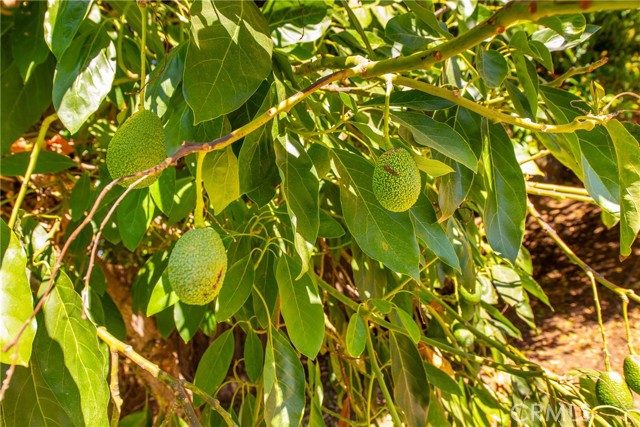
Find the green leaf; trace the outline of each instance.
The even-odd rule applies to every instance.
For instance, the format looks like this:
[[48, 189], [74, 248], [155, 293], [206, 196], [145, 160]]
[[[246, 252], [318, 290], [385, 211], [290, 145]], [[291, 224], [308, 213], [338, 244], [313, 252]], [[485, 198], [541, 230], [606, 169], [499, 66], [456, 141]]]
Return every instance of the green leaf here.
[[244, 363], [247, 374], [250, 379], [255, 382], [258, 381], [263, 368], [264, 351], [263, 350], [262, 343], [255, 332], [251, 328], [247, 332], [247, 336], [244, 345]]
[[454, 248], [450, 240], [441, 226], [437, 221], [436, 215], [433, 207], [425, 195], [421, 194], [416, 203], [410, 210], [410, 215], [417, 237], [424, 242], [425, 246], [439, 258], [444, 262], [456, 270], [460, 272], [460, 264]]
[[396, 306], [394, 313], [397, 317], [395, 320], [402, 328], [405, 331], [407, 336], [416, 344], [420, 341], [421, 333], [420, 329], [411, 315], [404, 310]]
[[90, 199], [90, 187], [91, 183], [89, 174], [84, 172], [76, 182], [71, 193], [69, 204], [69, 208], [72, 220], [77, 221], [84, 215], [85, 211], [89, 205]]
[[15, 18], [14, 29], [11, 34], [10, 44], [12, 53], [24, 82], [27, 82], [30, 78], [33, 70], [47, 59], [49, 51], [44, 39], [44, 28], [42, 24], [47, 5], [45, 2], [30, 2], [25, 5], [16, 9]]
[[[76, 166], [76, 163], [68, 157], [51, 151], [40, 151], [38, 158], [33, 174], [45, 174], [56, 173], [70, 168]], [[31, 152], [21, 152], [2, 158], [2, 175], [7, 176], [24, 176], [26, 172], [30, 158]]]
[[405, 13], [393, 17], [386, 23], [385, 30], [385, 34], [387, 38], [404, 46], [411, 50], [415, 50], [422, 49], [435, 40], [431, 35], [430, 28], [420, 20], [416, 19], [415, 13]]
[[340, 198], [344, 219], [349, 230], [358, 244], [367, 255], [381, 262], [394, 271], [399, 272], [418, 279], [419, 250], [412, 225], [408, 213], [392, 213], [383, 208], [372, 193], [372, 178], [374, 166], [361, 157], [342, 150], [333, 150], [333, 170], [340, 182]]
[[[395, 106], [408, 108], [423, 111], [432, 111], [445, 109], [455, 105], [453, 102], [416, 90], [409, 90], [405, 91], [392, 92], [389, 98], [390, 105]], [[362, 106], [377, 105], [385, 105], [385, 96], [373, 98], [363, 103]]]
[[[212, 344], [207, 349], [203, 355], [198, 365], [195, 376], [194, 383], [204, 391], [209, 394], [215, 397], [217, 389], [222, 383], [226, 376], [233, 358], [235, 347], [233, 329], [229, 329], [216, 338]], [[194, 405], [199, 406], [204, 402], [198, 396], [194, 396]]]
[[285, 138], [279, 138], [274, 145], [276, 160], [282, 182], [281, 187], [282, 194], [287, 202], [286, 207], [294, 229], [296, 246], [297, 251], [302, 261], [301, 270], [297, 275], [298, 277], [309, 269], [308, 261], [311, 255], [311, 250], [317, 238], [319, 227], [319, 181], [312, 161], [299, 141], [288, 133]]
[[104, 26], [96, 30], [87, 31], [74, 40], [56, 66], [52, 96], [53, 102], [60, 120], [72, 134], [77, 132], [89, 117], [96, 112], [111, 89], [116, 71], [116, 49]]
[[248, 100], [271, 71], [271, 55], [273, 46], [266, 21], [254, 3], [245, 1], [236, 1], [214, 2], [210, 0], [193, 2], [191, 9], [191, 37], [185, 61], [183, 88], [185, 98], [194, 111], [194, 124], [221, 116], [237, 109]]
[[318, 235], [321, 237], [330, 238], [337, 238], [343, 236], [345, 233], [345, 231], [341, 224], [324, 210], [320, 210], [319, 220], [320, 219]]
[[69, 1], [63, 0], [50, 0], [48, 3], [48, 9], [44, 19], [44, 37], [47, 44], [58, 60], [60, 60], [72, 41], [82, 22], [89, 11], [92, 1], [88, 0]]
[[177, 331], [185, 343], [189, 342], [198, 330], [199, 327], [204, 317], [205, 313], [209, 308], [207, 305], [198, 306], [185, 304], [179, 301], [174, 306], [174, 320]]
[[421, 145], [429, 147], [459, 162], [475, 172], [477, 169], [478, 160], [469, 143], [457, 132], [449, 126], [443, 123], [440, 123], [425, 115], [411, 112], [395, 112], [391, 114], [395, 122], [408, 128], [411, 132], [416, 142]]
[[486, 146], [485, 157], [485, 185], [487, 196], [484, 208], [484, 220], [487, 238], [493, 249], [504, 257], [515, 263], [524, 234], [524, 225], [526, 214], [526, 190], [523, 175], [518, 162], [511, 142], [503, 126], [490, 124], [487, 134], [489, 142]]
[[221, 322], [230, 319], [242, 306], [248, 298], [251, 293], [253, 287], [255, 274], [254, 269], [254, 265], [250, 253], [233, 264], [229, 269], [225, 276], [224, 282], [216, 302], [216, 312], [215, 310], [216, 319]]
[[81, 298], [74, 290], [70, 278], [60, 270], [56, 283], [43, 307], [43, 314], [40, 318], [44, 323], [39, 329], [34, 346], [34, 355], [41, 370], [43, 378], [53, 391], [75, 425], [109, 426], [108, 410], [110, 394], [106, 378], [108, 359], [99, 347], [96, 329], [91, 321], [83, 315]]
[[144, 236], [154, 216], [155, 207], [148, 189], [145, 188], [132, 191], [126, 195], [116, 210], [118, 228], [124, 245], [129, 251], [134, 251]]
[[176, 171], [174, 167], [169, 167], [162, 172], [159, 177], [149, 188], [149, 192], [155, 204], [165, 215], [169, 215], [173, 207], [174, 201], [174, 196], [176, 185]]
[[15, 347], [6, 352], [1, 350], [12, 341], [31, 314], [33, 307], [33, 299], [26, 271], [27, 258], [21, 243], [19, 239], [3, 220], [0, 220], [1, 245], [0, 250], [0, 295], [0, 319], [0, 363], [28, 366], [31, 356], [32, 346], [36, 330], [36, 320], [31, 321], [24, 331]]
[[580, 38], [580, 37], [584, 32], [586, 28], [586, 20], [583, 14], [572, 14], [566, 15], [544, 17], [537, 21], [538, 24], [545, 26], [553, 30], [567, 40], [572, 41]]
[[146, 310], [146, 315], [149, 316], [159, 313], [172, 306], [180, 300], [172, 289], [170, 285], [164, 263], [163, 262], [164, 267], [161, 267], [163, 271], [162, 275], [153, 286], [148, 302]]
[[618, 182], [618, 163], [616, 157], [616, 151], [612, 140], [604, 127], [598, 126], [590, 131], [581, 130], [574, 133], [579, 137], [580, 158], [583, 172], [582, 179], [589, 194], [599, 206], [609, 213], [616, 216], [620, 215], [620, 188]]
[[347, 350], [350, 356], [358, 358], [365, 349], [366, 343], [366, 334], [367, 332], [365, 323], [359, 314], [355, 313], [351, 315], [348, 325], [345, 339]]
[[526, 59], [522, 53], [518, 51], [512, 51], [512, 57], [515, 64], [518, 80], [522, 86], [529, 105], [529, 109], [534, 117], [536, 113], [538, 104], [538, 79], [537, 74], [533, 65], [528, 59]]
[[[74, 421], [69, 416], [60, 402], [55, 392], [51, 389], [42, 376], [41, 369], [35, 361], [31, 361], [28, 368], [17, 366], [11, 379], [11, 386], [7, 389], [3, 399], [0, 403], [0, 425], [8, 427], [25, 425], [25, 420], [28, 420], [30, 426], [59, 427], [74, 425]], [[0, 365], [0, 378], [6, 378], [7, 365]]]
[[294, 259], [283, 253], [278, 260], [276, 270], [276, 277], [280, 298], [281, 312], [287, 326], [287, 332], [292, 342], [299, 351], [311, 359], [315, 358], [321, 346], [324, 336], [324, 314], [322, 301], [318, 293], [317, 287], [309, 274], [304, 274], [298, 280], [294, 279], [300, 271], [301, 265]]
[[183, 219], [193, 211], [195, 207], [196, 197], [196, 190], [193, 178], [191, 177], [185, 177], [176, 181], [176, 190], [173, 196], [173, 205], [169, 215], [169, 219], [168, 221], [169, 225], [174, 224]]
[[[0, 65], [1, 71], [0, 77], [2, 94], [0, 98], [0, 114], [3, 118], [0, 122], [0, 145], [2, 155], [9, 152], [11, 144], [39, 119], [44, 111], [51, 104], [52, 81], [55, 63], [51, 58], [35, 68], [27, 82], [23, 83], [17, 63], [11, 56], [10, 49], [2, 49]], [[2, 174], [5, 175], [5, 165], [3, 160]]]
[[491, 267], [491, 271], [494, 287], [506, 303], [516, 308], [516, 312], [532, 329], [536, 328], [533, 317], [533, 314], [529, 305], [529, 300], [528, 296], [524, 290], [520, 277], [516, 271], [509, 267], [504, 265], [495, 265]]
[[212, 152], [207, 154], [203, 163], [203, 178], [204, 186], [216, 216], [223, 211], [229, 204], [240, 197], [239, 175], [238, 161], [230, 145], [225, 149]]
[[445, 163], [437, 160], [432, 159], [428, 159], [420, 156], [413, 156], [414, 160], [419, 169], [427, 174], [432, 177], [439, 177], [454, 172], [454, 169]]
[[499, 87], [508, 74], [508, 65], [506, 59], [498, 51], [479, 49], [479, 50], [476, 60], [476, 65], [478, 72], [488, 87], [493, 88]]
[[145, 108], [155, 112], [161, 118], [170, 108], [170, 101], [173, 95], [177, 92], [182, 79], [184, 68], [184, 62], [187, 50], [188, 43], [182, 43], [171, 49], [166, 58], [166, 64], [158, 66], [149, 74], [148, 82], [145, 89]]
[[327, 15], [327, 6], [323, 1], [307, 0], [292, 1], [278, 0], [280, 1], [270, 3], [270, 8], [268, 12], [269, 27], [272, 37], [280, 47], [283, 47], [295, 44], [312, 42], [319, 39], [331, 25], [331, 20]]
[[415, 345], [406, 336], [390, 332], [390, 341], [391, 369], [394, 382], [394, 396], [397, 404], [403, 410], [408, 427], [424, 427], [426, 423], [430, 398], [430, 389], [422, 361]]
[[614, 119], [607, 123], [606, 127], [614, 144], [618, 164], [619, 184], [622, 190], [620, 195], [621, 217], [620, 240], [620, 252], [623, 257], [631, 254], [631, 247], [640, 231], [640, 147], [637, 140], [630, 134], [620, 122]]
[[429, 363], [424, 364], [425, 371], [428, 381], [436, 387], [448, 393], [457, 395], [463, 397], [463, 393], [461, 390], [459, 385], [448, 375], [444, 372], [433, 365]]
[[[133, 302], [133, 312], [141, 311], [148, 314], [147, 311], [148, 302], [155, 285], [162, 277], [168, 262], [169, 250], [165, 251], [158, 251], [146, 261], [140, 270], [139, 270], [132, 286]], [[170, 289], [167, 280], [167, 287]]]
[[283, 333], [272, 329], [270, 333], [271, 337], [267, 342], [264, 371], [264, 407], [265, 419], [268, 426], [279, 427], [287, 427], [300, 426], [305, 406], [305, 376], [302, 364], [297, 354], [290, 345]]

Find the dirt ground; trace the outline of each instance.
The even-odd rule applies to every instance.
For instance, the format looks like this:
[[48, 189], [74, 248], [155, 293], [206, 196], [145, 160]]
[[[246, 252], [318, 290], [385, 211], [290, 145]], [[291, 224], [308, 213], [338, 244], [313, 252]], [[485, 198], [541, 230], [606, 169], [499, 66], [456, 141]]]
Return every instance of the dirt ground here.
[[[524, 244], [532, 254], [534, 269], [534, 276], [549, 297], [553, 310], [537, 300], [531, 300], [539, 332], [529, 330], [523, 323], [517, 324], [523, 332], [523, 341], [517, 344], [529, 358], [560, 375], [576, 369], [604, 369], [604, 361], [601, 336], [590, 282], [582, 270], [571, 262], [537, 223], [534, 218], [528, 217]], [[602, 223], [599, 208], [593, 205], [569, 200], [559, 200], [548, 197], [530, 196], [532, 200], [545, 219], [580, 258], [615, 284], [640, 292], [640, 244], [636, 243], [633, 248], [632, 255], [623, 261], [619, 260], [619, 226], [608, 230]], [[602, 312], [613, 369], [622, 371], [622, 363], [628, 352], [621, 301], [613, 292], [599, 285], [598, 291], [602, 307]], [[640, 349], [640, 304], [630, 302], [629, 307], [629, 319], [632, 330], [632, 340], [636, 351]], [[564, 182], [557, 180], [561, 173], [554, 177], [555, 184], [576, 185], [570, 177]], [[636, 406], [640, 408], [640, 399], [636, 398]]]

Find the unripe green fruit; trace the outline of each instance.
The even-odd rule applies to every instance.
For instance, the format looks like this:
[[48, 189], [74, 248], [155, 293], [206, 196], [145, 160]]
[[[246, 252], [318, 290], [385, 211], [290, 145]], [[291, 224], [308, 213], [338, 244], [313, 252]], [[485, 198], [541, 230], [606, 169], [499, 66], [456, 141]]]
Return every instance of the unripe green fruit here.
[[[149, 169], [164, 161], [166, 157], [165, 136], [160, 118], [154, 113], [148, 110], [141, 110], [134, 114], [124, 122], [116, 132], [110, 142], [107, 151], [106, 162], [108, 170], [112, 178], [116, 179]], [[157, 180], [157, 175], [152, 175], [140, 182], [135, 188], [142, 188], [147, 187]], [[126, 187], [139, 178], [122, 181], [120, 185]]]
[[212, 301], [218, 294], [222, 286], [227, 268], [227, 255], [221, 239], [217, 232], [211, 228], [200, 228], [188, 231], [177, 242], [170, 256], [168, 264], [168, 277], [172, 288], [182, 302], [193, 305], [205, 305]]
[[453, 334], [458, 343], [462, 348], [467, 349], [472, 348], [475, 343], [475, 337], [471, 331], [466, 328], [461, 324], [458, 323], [453, 325]]
[[407, 210], [415, 204], [421, 191], [421, 180], [419, 170], [410, 153], [406, 150], [402, 148], [394, 148], [381, 155], [375, 166], [373, 174], [373, 193], [382, 206], [386, 209], [393, 212], [402, 212]]
[[640, 355], [628, 355], [625, 359], [623, 365], [623, 370], [626, 382], [630, 389], [636, 393], [640, 395]]
[[602, 372], [596, 383], [596, 396], [598, 404], [612, 406], [624, 410], [628, 410], [633, 408], [633, 398], [629, 389], [625, 383], [621, 375], [617, 372]]

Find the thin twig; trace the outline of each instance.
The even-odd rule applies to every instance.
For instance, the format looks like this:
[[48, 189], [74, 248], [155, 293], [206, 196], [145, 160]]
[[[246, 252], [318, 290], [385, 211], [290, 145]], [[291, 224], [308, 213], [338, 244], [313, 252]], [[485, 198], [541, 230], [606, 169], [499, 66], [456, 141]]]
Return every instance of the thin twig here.
[[592, 289], [596, 311], [598, 324], [600, 331], [602, 340], [605, 368], [607, 372], [611, 372], [610, 352], [609, 354], [607, 343], [607, 337], [603, 322], [601, 306], [597, 290], [597, 286], [595, 278], [591, 271], [587, 271], [586, 274], [590, 281]]
[[535, 208], [531, 201], [528, 201], [528, 209], [530, 213], [548, 235], [555, 241], [558, 246], [567, 256], [571, 261], [585, 271], [592, 273], [596, 281], [621, 297], [625, 296], [633, 301], [640, 302], [640, 297], [631, 289], [624, 288], [615, 284], [607, 279], [577, 256], [561, 238], [553, 228], [544, 220], [539, 212]]
[[573, 76], [588, 73], [592, 73], [596, 69], [604, 65], [608, 62], [608, 58], [604, 57], [594, 63], [579, 67], [573, 67], [563, 74], [550, 82], [544, 84], [545, 86], [556, 87], [561, 86], [564, 81]]

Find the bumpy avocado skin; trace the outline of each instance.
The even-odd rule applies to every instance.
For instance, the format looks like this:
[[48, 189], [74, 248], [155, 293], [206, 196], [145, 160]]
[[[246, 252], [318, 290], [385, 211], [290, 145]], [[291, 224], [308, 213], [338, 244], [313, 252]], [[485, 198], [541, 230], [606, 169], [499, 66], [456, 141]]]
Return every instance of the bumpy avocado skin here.
[[633, 398], [630, 391], [621, 375], [617, 372], [602, 372], [596, 384], [596, 397], [599, 404], [612, 406], [624, 410], [628, 410], [633, 408]]
[[224, 281], [227, 268], [227, 255], [221, 239], [217, 232], [211, 228], [201, 228], [188, 231], [178, 240], [170, 256], [168, 266], [168, 273], [169, 281], [174, 291], [182, 302], [193, 305], [205, 305], [212, 301], [218, 294]]
[[421, 180], [419, 170], [410, 153], [402, 148], [394, 148], [381, 155], [378, 160], [374, 169], [373, 178], [373, 192], [377, 199], [384, 208], [393, 212], [402, 212], [407, 210], [413, 206], [417, 200], [421, 190]]
[[[110, 141], [107, 151], [106, 163], [111, 177], [115, 179], [148, 169], [155, 166], [165, 160], [166, 156], [165, 141], [165, 135], [160, 118], [154, 113], [148, 110], [141, 110], [134, 114], [122, 124]], [[142, 188], [147, 187], [157, 180], [158, 176], [154, 175], [147, 178], [134, 188]], [[123, 181], [119, 184], [126, 187], [138, 178]]]
[[623, 365], [623, 370], [626, 382], [630, 389], [636, 393], [640, 395], [640, 355], [628, 355], [625, 359]]

